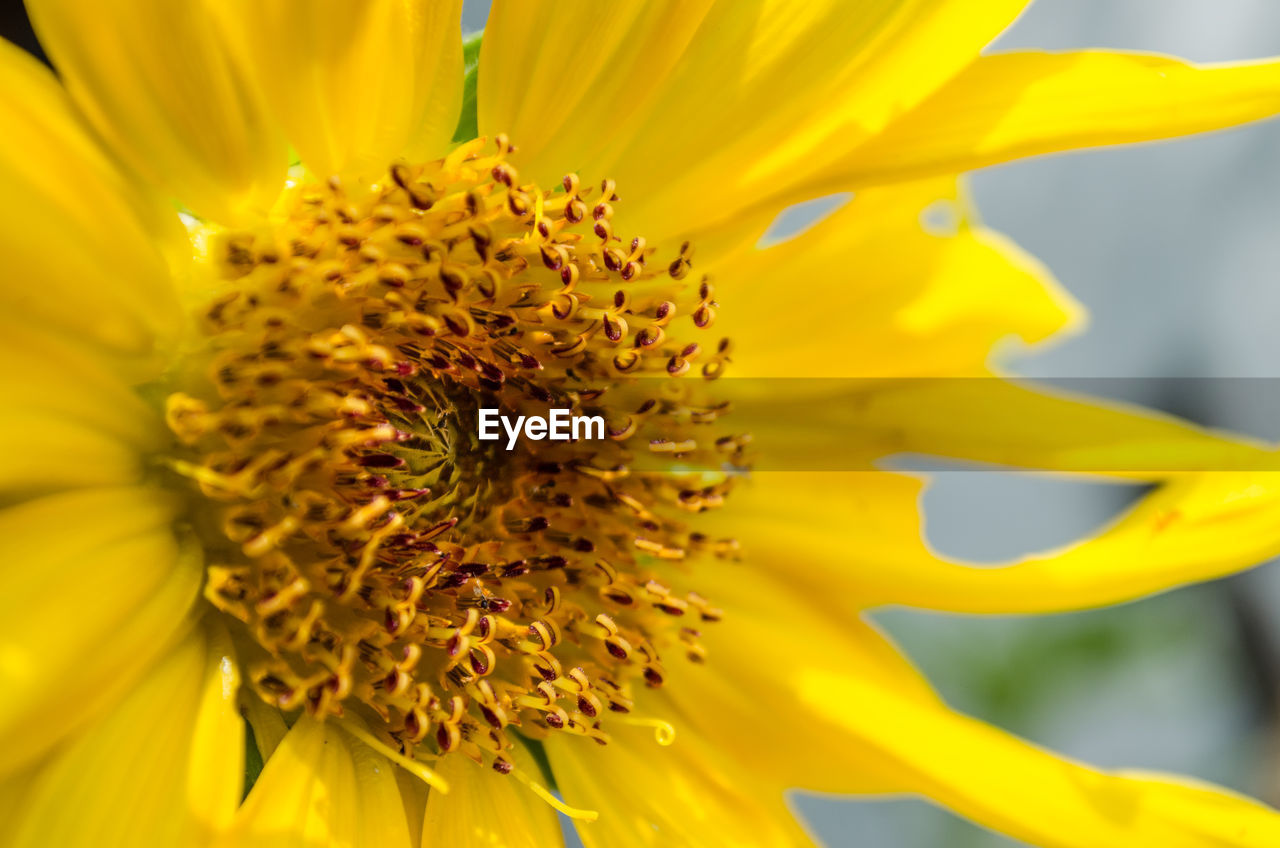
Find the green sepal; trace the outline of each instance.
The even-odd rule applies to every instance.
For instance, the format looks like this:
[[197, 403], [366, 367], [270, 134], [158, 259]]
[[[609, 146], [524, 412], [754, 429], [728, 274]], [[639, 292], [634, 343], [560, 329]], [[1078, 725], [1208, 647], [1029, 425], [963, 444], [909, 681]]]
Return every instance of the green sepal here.
[[452, 139], [455, 144], [478, 137], [477, 96], [476, 92], [480, 50], [483, 31], [463, 38], [463, 54], [465, 73], [463, 87], [463, 99], [458, 124]]
[[264, 767], [264, 760], [258, 747], [252, 727], [246, 719], [244, 736], [245, 744], [245, 774], [242, 800], [246, 797], [260, 775]]

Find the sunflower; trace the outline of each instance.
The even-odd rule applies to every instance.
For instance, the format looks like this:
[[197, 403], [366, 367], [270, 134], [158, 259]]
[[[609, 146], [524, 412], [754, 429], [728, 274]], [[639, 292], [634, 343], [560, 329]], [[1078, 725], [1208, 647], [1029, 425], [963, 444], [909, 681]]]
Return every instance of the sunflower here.
[[[947, 708], [862, 614], [883, 603], [975, 612], [1044, 612], [1117, 602], [1244, 567], [1277, 552], [1267, 476], [1180, 473], [1094, 541], [997, 569], [974, 569], [929, 552], [918, 521], [919, 480], [869, 471], [748, 473], [770, 434], [753, 443], [720, 399], [733, 378], [866, 377], [840, 431], [858, 463], [904, 449], [1061, 471], [1119, 470], [1142, 479], [1256, 459], [1256, 450], [1166, 420], [982, 379], [980, 416], [968, 391], [914, 377], [981, 376], [1000, 341], [1038, 342], [1072, 324], [1079, 312], [1034, 261], [978, 223], [954, 174], [1014, 157], [1214, 129], [1280, 112], [1280, 63], [1198, 67], [1158, 56], [1096, 52], [981, 54], [1024, 1], [497, 3], [481, 42], [459, 39], [459, 2], [32, 1], [29, 12], [59, 76], [4, 45], [3, 251], [0, 492], [0, 841], [5, 845], [559, 845], [564, 812], [587, 845], [808, 845], [783, 796], [790, 786], [846, 794], [917, 793], [1025, 841], [1057, 847], [1280, 844], [1280, 818], [1253, 801], [1171, 777], [1106, 773], [1065, 761]], [[603, 420], [606, 438], [503, 446], [477, 437], [480, 407], [528, 414], [554, 406]], [[778, 244], [759, 242], [780, 209], [840, 191], [855, 194], [817, 226]]]

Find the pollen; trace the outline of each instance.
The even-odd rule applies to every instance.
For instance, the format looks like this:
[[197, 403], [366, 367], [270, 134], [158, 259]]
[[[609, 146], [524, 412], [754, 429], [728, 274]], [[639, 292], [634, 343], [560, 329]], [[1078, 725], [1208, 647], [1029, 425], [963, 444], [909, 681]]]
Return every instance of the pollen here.
[[[458, 752], [508, 774], [513, 729], [532, 739], [565, 732], [608, 742], [610, 714], [633, 713], [636, 688], [664, 685], [664, 659], [676, 651], [701, 662], [700, 628], [719, 619], [719, 610], [696, 591], [697, 564], [734, 556], [735, 543], [696, 532], [697, 514], [719, 507], [746, 461], [746, 437], [727, 435], [713, 390], [731, 355], [728, 340], [707, 339], [718, 307], [709, 279], [693, 280], [693, 251], [687, 243], [663, 258], [643, 238], [619, 236], [611, 223], [619, 195], [609, 179], [593, 192], [571, 175], [552, 191], [521, 183], [508, 158], [513, 149], [504, 137], [464, 144], [442, 161], [392, 164], [383, 182], [348, 192], [338, 181], [297, 185], [271, 228], [209, 236], [215, 291], [203, 311], [199, 375], [167, 398], [167, 419], [179, 445], [171, 465], [191, 480], [194, 524], [207, 550], [206, 598], [236, 623], [246, 675], [260, 696], [283, 710], [334, 718], [353, 710], [403, 755], [418, 760]], [[606, 420], [604, 440], [522, 441], [513, 449], [476, 437], [480, 408], [535, 415], [551, 406]], [[660, 717], [629, 715], [615, 719], [667, 727]]]

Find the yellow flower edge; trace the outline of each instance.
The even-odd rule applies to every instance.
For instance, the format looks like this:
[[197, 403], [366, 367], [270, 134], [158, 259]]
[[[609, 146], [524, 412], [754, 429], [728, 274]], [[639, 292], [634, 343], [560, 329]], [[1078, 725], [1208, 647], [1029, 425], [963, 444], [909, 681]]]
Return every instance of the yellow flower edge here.
[[[1081, 471], [1080, 449], [1105, 451], [1134, 476], [1166, 484], [1094, 540], [991, 570], [942, 560], [921, 542], [918, 481], [904, 475], [759, 473], [713, 518], [740, 540], [745, 558], [687, 575], [725, 611], [705, 632], [706, 665], [673, 658], [663, 687], [637, 693], [634, 722], [617, 725], [607, 746], [562, 734], [541, 742], [551, 774], [517, 740], [506, 777], [455, 756], [409, 762], [355, 711], [341, 720], [285, 717], [247, 689], [238, 638], [201, 594], [207, 564], [198, 544], [175, 530], [189, 500], [148, 462], [172, 441], [151, 388], [200, 342], [187, 316], [207, 299], [208, 282], [169, 203], [175, 200], [203, 220], [206, 235], [277, 220], [291, 145], [312, 172], [360, 184], [400, 156], [419, 162], [447, 153], [462, 84], [457, 2], [336, 7], [303, 4], [119, 2], [90, 14], [74, 1], [29, 4], [60, 81], [10, 45], [0, 51], [8, 142], [0, 156], [6, 262], [0, 386], [14, 402], [0, 416], [10, 447], [0, 459], [0, 691], [0, 840], [3, 844], [304, 845], [561, 844], [554, 803], [568, 806], [587, 845], [807, 845], [782, 796], [792, 786], [848, 794], [916, 793], [1030, 843], [1051, 846], [1267, 846], [1280, 842], [1280, 821], [1270, 809], [1223, 791], [1157, 776], [1102, 773], [1061, 759], [948, 709], [861, 612], [888, 603], [973, 612], [1042, 612], [1114, 603], [1247, 567], [1280, 552], [1274, 474], [1193, 472], [1262, 458], [1256, 450], [1155, 417], [1010, 387], [997, 414], [977, 433], [922, 426], [951, 402], [943, 393], [893, 397], [869, 431], [868, 455], [905, 447], [1052, 470]], [[992, 347], [1011, 336], [1034, 344], [1069, 326], [1079, 313], [1038, 264], [972, 219], [952, 174], [1020, 155], [1201, 132], [1280, 111], [1280, 65], [1270, 62], [1203, 68], [1158, 57], [1111, 53], [980, 55], [1025, 3], [886, 2], [848, 4], [495, 4], [481, 54], [479, 129], [517, 141], [511, 163], [545, 186], [571, 170], [618, 180], [617, 225], [667, 247], [694, 240], [699, 270], [717, 278], [740, 376], [912, 377], [986, 374]], [[779, 246], [756, 248], [758, 235], [787, 203], [851, 189], [857, 197], [815, 228]], [[244, 714], [267, 765], [243, 803]], [[954, 232], [925, 232], [919, 216], [941, 202], [955, 214]], [[1044, 432], [1052, 421], [1071, 421], [1072, 432]], [[537, 784], [551, 779], [563, 804]]]

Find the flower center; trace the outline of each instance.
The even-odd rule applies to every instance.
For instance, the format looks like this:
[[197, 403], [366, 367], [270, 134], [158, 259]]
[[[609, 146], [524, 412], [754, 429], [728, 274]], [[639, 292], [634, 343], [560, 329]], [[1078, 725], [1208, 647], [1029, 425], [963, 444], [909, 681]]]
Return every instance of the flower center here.
[[[688, 244], [658, 268], [643, 238], [624, 240], [612, 232], [614, 185], [606, 180], [593, 203], [572, 174], [555, 193], [519, 184], [502, 137], [489, 155], [479, 139], [428, 165], [394, 164], [385, 182], [350, 197], [336, 181], [295, 187], [283, 223], [269, 231], [222, 234], [212, 250], [220, 288], [204, 314], [208, 381], [168, 397], [168, 424], [186, 447], [174, 466], [197, 483], [206, 504], [193, 518], [208, 550], [206, 598], [240, 623], [249, 681], [278, 707], [325, 717], [355, 709], [412, 758], [459, 751], [509, 772], [509, 727], [534, 738], [564, 731], [607, 741], [606, 713], [631, 713], [635, 686], [662, 686], [664, 653], [678, 650], [700, 660], [699, 627], [720, 613], [687, 585], [696, 559], [731, 554], [731, 540], [710, 540], [687, 526], [691, 515], [722, 504], [732, 475], [691, 469], [742, 465], [743, 439], [724, 435], [715, 422], [726, 409], [705, 394], [728, 360], [727, 339], [707, 349], [684, 337], [711, 326], [716, 308], [710, 283], [686, 284], [692, 256]], [[606, 421], [604, 439], [484, 441], [476, 435], [479, 409], [495, 407], [511, 417], [559, 408]]]

